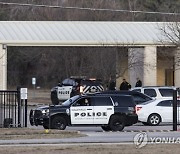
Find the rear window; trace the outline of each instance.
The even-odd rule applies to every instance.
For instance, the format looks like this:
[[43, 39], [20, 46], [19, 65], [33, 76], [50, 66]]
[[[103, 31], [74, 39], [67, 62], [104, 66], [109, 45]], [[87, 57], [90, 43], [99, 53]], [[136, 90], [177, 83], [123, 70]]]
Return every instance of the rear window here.
[[[172, 108], [173, 104], [173, 100], [165, 100], [160, 102], [156, 105], [159, 106], [165, 106], [170, 107], [171, 106]], [[180, 100], [177, 100], [177, 106], [180, 107]]]
[[163, 101], [162, 101], [157, 104], [157, 106], [161, 106], [168, 107], [172, 106], [173, 102], [173, 100], [165, 100]]
[[173, 89], [159, 89], [160, 94], [165, 97], [172, 97], [173, 95]]
[[113, 101], [116, 106], [123, 107], [132, 107], [133, 106], [134, 108], [135, 105], [132, 97], [130, 96], [112, 96]]
[[157, 95], [155, 90], [153, 89], [144, 89], [144, 93], [151, 97], [156, 97]]

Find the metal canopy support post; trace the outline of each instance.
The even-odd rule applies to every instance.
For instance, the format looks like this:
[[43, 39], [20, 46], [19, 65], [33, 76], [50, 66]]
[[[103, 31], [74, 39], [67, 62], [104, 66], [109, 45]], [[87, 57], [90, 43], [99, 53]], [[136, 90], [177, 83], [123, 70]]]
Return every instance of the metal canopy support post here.
[[177, 131], [177, 90], [173, 90], [173, 131]]

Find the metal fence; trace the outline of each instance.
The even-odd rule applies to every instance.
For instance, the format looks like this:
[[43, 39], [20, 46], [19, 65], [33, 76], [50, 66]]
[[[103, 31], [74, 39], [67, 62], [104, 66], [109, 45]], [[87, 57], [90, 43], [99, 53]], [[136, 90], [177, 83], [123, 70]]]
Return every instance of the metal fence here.
[[16, 127], [27, 127], [27, 100], [21, 100], [20, 97], [20, 89], [16, 90], [18, 91], [4, 91], [0, 90], [0, 126], [1, 128]]
[[180, 105], [180, 98], [179, 100], [180, 89], [178, 88], [175, 90], [173, 90], [173, 131], [177, 131], [177, 128], [180, 123], [180, 109], [179, 111]]

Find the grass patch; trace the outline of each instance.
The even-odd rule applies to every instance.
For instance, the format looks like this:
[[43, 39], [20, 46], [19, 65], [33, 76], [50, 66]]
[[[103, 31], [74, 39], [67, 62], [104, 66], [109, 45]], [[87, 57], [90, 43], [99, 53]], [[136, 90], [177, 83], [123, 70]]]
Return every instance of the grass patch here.
[[19, 139], [45, 139], [54, 138], [64, 138], [79, 137], [86, 136], [83, 134], [81, 134], [77, 131], [73, 131], [57, 130], [42, 130], [26, 128], [0, 128], [0, 140], [4, 140]]
[[86, 154], [84, 153], [91, 154], [150, 154], [154, 153], [161, 154], [179, 154], [179, 144], [166, 144], [148, 145], [140, 149], [135, 148], [135, 145], [89, 145], [84, 145], [80, 146], [79, 144], [75, 145], [63, 145], [53, 146], [55, 145], [43, 146], [38, 145], [36, 146], [23, 146], [13, 147], [10, 145], [11, 146], [10, 148], [4, 147], [0, 147], [0, 153], [5, 154], [3, 153], [10, 154], [43, 154], [52, 154], [50, 153], [57, 154], [72, 154], [70, 153], [77, 154]]

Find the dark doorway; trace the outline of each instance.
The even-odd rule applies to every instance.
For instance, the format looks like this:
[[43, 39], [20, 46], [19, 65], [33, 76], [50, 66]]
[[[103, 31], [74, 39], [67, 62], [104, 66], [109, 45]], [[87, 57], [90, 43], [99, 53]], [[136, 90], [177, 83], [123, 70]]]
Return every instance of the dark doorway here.
[[168, 86], [173, 86], [174, 84], [174, 73], [173, 69], [166, 69], [165, 72], [165, 85]]

